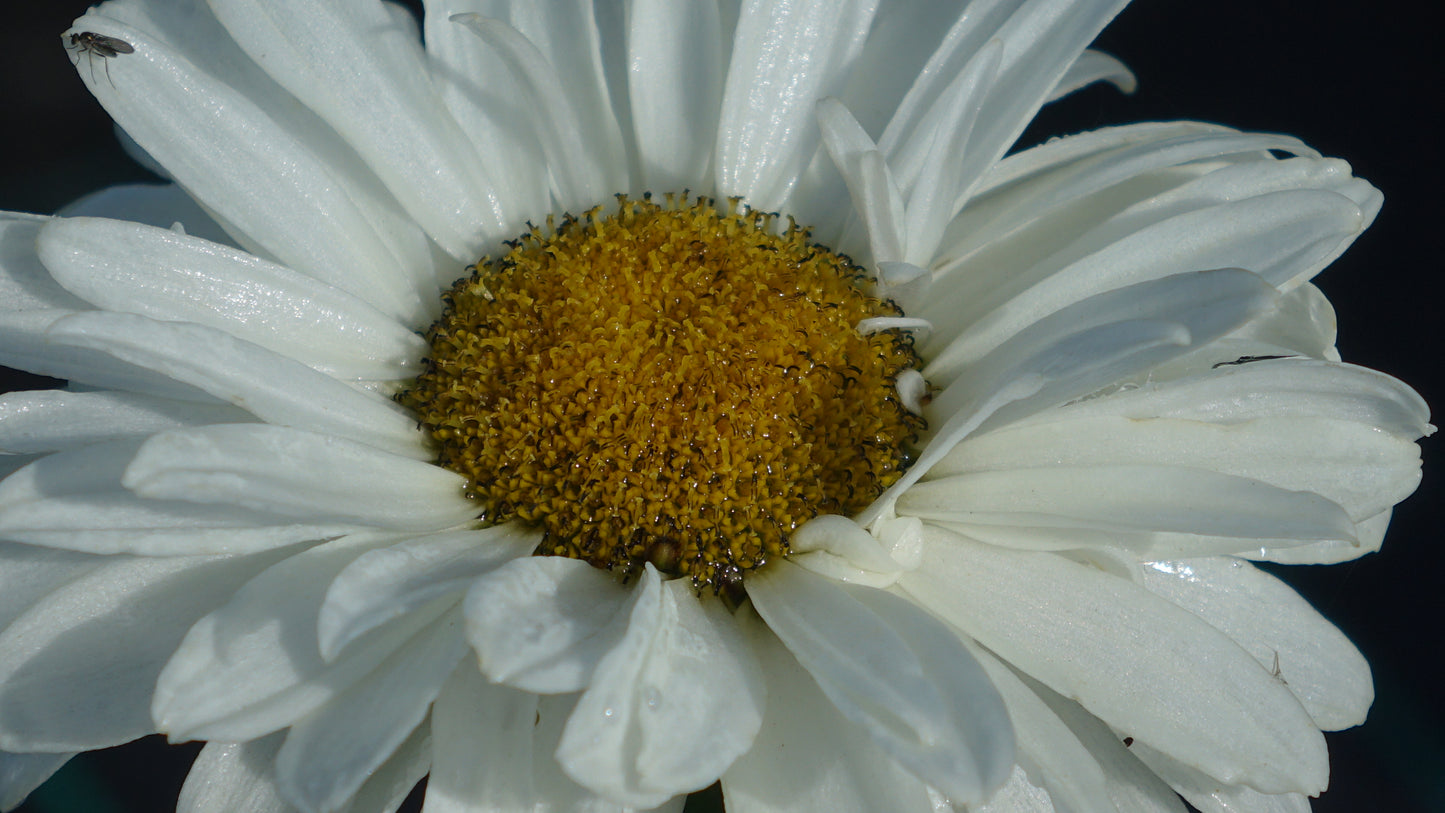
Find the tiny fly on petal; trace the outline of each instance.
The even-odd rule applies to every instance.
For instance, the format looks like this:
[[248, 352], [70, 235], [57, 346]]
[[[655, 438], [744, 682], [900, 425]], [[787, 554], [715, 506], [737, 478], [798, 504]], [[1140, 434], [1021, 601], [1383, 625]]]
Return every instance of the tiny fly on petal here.
[[[69, 33], [67, 50], [73, 50], [78, 54], [86, 54], [90, 62], [90, 69], [94, 83], [93, 69], [94, 59], [98, 57], [105, 60], [120, 54], [129, 54], [134, 52], [134, 47], [129, 43], [117, 38], [92, 32]], [[108, 63], [105, 63], [105, 71], [109, 83]]]

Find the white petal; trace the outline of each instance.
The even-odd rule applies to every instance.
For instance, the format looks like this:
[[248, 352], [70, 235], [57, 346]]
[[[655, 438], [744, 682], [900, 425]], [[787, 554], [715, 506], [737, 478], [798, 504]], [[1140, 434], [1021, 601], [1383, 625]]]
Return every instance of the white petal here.
[[482, 672], [492, 681], [541, 694], [576, 692], [588, 685], [599, 660], [616, 646], [625, 633], [629, 609], [636, 592], [624, 589], [613, 576], [579, 560], [560, 557], [528, 557], [515, 560], [477, 579], [465, 600], [469, 640], [478, 653]]
[[81, 310], [87, 307], [85, 302], [75, 297], [54, 281], [37, 256], [36, 243], [41, 229], [51, 219], [40, 216], [0, 212], [0, 301], [6, 311], [51, 310]]
[[422, 459], [428, 456], [415, 420], [395, 404], [373, 393], [356, 389], [302, 364], [214, 328], [122, 313], [86, 312], [62, 319], [49, 329], [48, 336], [54, 342], [105, 353], [126, 363], [150, 369], [243, 408], [267, 422], [348, 437], [388, 451]]
[[1137, 86], [1136, 78], [1126, 65], [1114, 57], [1102, 52], [1090, 49], [1084, 51], [1059, 81], [1050, 95], [1047, 101], [1054, 101], [1088, 85], [1101, 81], [1107, 81], [1115, 85], [1125, 93], [1132, 93]]
[[452, 472], [346, 440], [284, 427], [235, 423], [161, 433], [145, 442], [127, 469], [121, 483], [144, 498], [227, 504], [314, 520], [420, 531], [439, 530], [466, 522], [477, 514], [476, 506], [463, 495], [464, 479]]
[[859, 727], [844, 718], [779, 640], [756, 618], [749, 626], [750, 638], [764, 670], [768, 690], [767, 707], [762, 726], [751, 749], [734, 763], [721, 780], [728, 813], [873, 813], [896, 810], [918, 811], [931, 809], [923, 782], [902, 768]]
[[283, 734], [279, 733], [242, 743], [208, 742], [195, 760], [180, 792], [175, 813], [213, 813], [218, 810], [233, 813], [291, 813], [294, 809], [279, 796], [273, 773], [273, 762], [284, 738]]
[[1393, 510], [1387, 510], [1356, 523], [1355, 530], [1356, 542], [1325, 541], [1298, 546], [1276, 547], [1265, 545], [1256, 550], [1240, 551], [1236, 555], [1253, 560], [1289, 564], [1334, 564], [1352, 560], [1380, 550]]
[[982, 669], [953, 632], [906, 600], [876, 589], [839, 585], [782, 560], [749, 575], [747, 587], [755, 608], [844, 716], [864, 728], [879, 746], [910, 771], [960, 804], [980, 801], [1005, 781], [1012, 761], [1013, 735], [1003, 703]]
[[895, 385], [899, 400], [908, 411], [916, 415], [922, 414], [924, 403], [924, 397], [929, 394], [929, 386], [923, 376], [916, 370], [910, 369], [902, 371], [899, 375]]
[[[456, 12], [477, 10], [478, 3], [455, 0], [424, 0], [423, 26], [426, 51], [433, 67], [433, 80], [444, 104], [470, 141], [488, 179], [501, 214], [506, 236], [522, 232], [527, 218], [552, 209], [547, 163], [535, 132], [531, 112], [525, 108], [523, 87], [512, 79], [505, 64], [470, 31], [449, 18]], [[451, 278], [440, 278], [440, 284], [449, 285]], [[450, 269], [451, 277], [458, 276], [455, 268]]]
[[[557, 3], [530, 3], [511, 0], [467, 0], [457, 5], [506, 22], [529, 42], [562, 81], [556, 88], [586, 137], [579, 154], [603, 177], [607, 187], [603, 197], [628, 188], [625, 170], [628, 159], [622, 147], [622, 128], [631, 129], [626, 119], [625, 89], [619, 76], [626, 71], [622, 14], [617, 4], [598, 5], [586, 0], [569, 0]], [[604, 201], [604, 197], [583, 202], [584, 208]], [[612, 97], [621, 95], [624, 101], [614, 105]]]
[[0, 542], [0, 632], [46, 595], [85, 575], [107, 561], [98, 557], [7, 542]]
[[[471, 663], [463, 662], [446, 684], [433, 707], [433, 761], [423, 813], [636, 813], [636, 809], [603, 799], [583, 789], [562, 773], [554, 755], [563, 727], [575, 704], [575, 696], [543, 697], [487, 682]], [[679, 796], [657, 810], [679, 813], [686, 797]]]
[[248, 557], [145, 559], [117, 558], [41, 598], [0, 634], [0, 748], [12, 751], [76, 751], [113, 746], [155, 731], [147, 710], [162, 665], [194, 621], [214, 607], [245, 580], [276, 559], [272, 553]]
[[890, 263], [903, 261], [907, 254], [907, 223], [903, 196], [892, 178], [880, 152], [848, 111], [835, 99], [828, 98], [819, 102], [817, 110], [824, 145], [846, 184], [853, 202], [853, 208], [867, 233], [873, 263]]
[[83, 17], [78, 29], [112, 36], [132, 44], [134, 52], [108, 64], [109, 75], [93, 80], [84, 69], [79, 75], [114, 120], [150, 154], [162, 158], [168, 172], [247, 249], [349, 291], [392, 316], [414, 319], [428, 310], [409, 272], [420, 269], [430, 281], [432, 262], [422, 236], [381, 184], [324, 123], [298, 104], [242, 54], [204, 6], [179, 14], [174, 9], [128, 4], [104, 9], [123, 22], [93, 12]]
[[1219, 367], [1192, 377], [1156, 384], [1152, 383], [1070, 406], [1069, 411], [1040, 415], [1035, 420], [1044, 421], [1062, 417], [1084, 417], [1105, 414], [1138, 419], [1163, 417], [1231, 424], [1262, 418], [1322, 418], [1366, 424], [1410, 440], [1432, 433], [1428, 407], [1418, 394], [1401, 382], [1385, 374], [1357, 366], [1315, 360], [1291, 360], [1287, 363], [1265, 366], [1254, 364]]
[[253, 421], [253, 417], [244, 411], [228, 405], [197, 403], [124, 392], [75, 392], [63, 390], [36, 390], [8, 393], [0, 397], [0, 449], [9, 454], [47, 452], [119, 439], [148, 435], [169, 429], [209, 424]]
[[1228, 556], [1175, 562], [1156, 562], [1142, 569], [1145, 588], [1192, 612], [1239, 643], [1288, 687], [1322, 730], [1337, 730], [1362, 723], [1374, 696], [1369, 664], [1347, 638], [1288, 586], [1246, 562]]
[[[945, 388], [930, 405], [935, 414], [948, 415], [955, 405], [997, 388], [997, 381], [1019, 378], [1015, 369], [1040, 364], [1040, 372], [1051, 377], [1054, 387], [1065, 381], [1076, 398], [1128, 377], [1120, 363], [1140, 372], [1183, 353], [1183, 346], [1204, 344], [1271, 308], [1278, 296], [1262, 279], [1245, 271], [1225, 270], [1180, 274], [1088, 297], [1024, 327], [984, 358], [969, 363], [964, 342], [956, 342], [931, 360], [924, 373], [931, 381], [942, 382]], [[1090, 390], [1078, 378], [1091, 360], [1100, 369], [1119, 370], [1106, 376], [1096, 372], [1089, 377]], [[1134, 355], [1147, 352], [1150, 363], [1141, 364]]]
[[[1278, 286], [1323, 266], [1323, 259], [1364, 228], [1358, 207], [1342, 195], [1307, 190], [1271, 194], [1189, 212], [1123, 236], [1089, 235], [1104, 244], [1102, 248], [1056, 271], [1007, 301], [991, 301], [989, 311], [950, 341], [949, 352], [964, 360], [984, 353], [1024, 326], [1079, 298], [1127, 282], [1157, 277], [1165, 273], [1227, 267], [1253, 269]], [[955, 304], [952, 298], [939, 296], [931, 307], [942, 308]], [[937, 318], [927, 307], [917, 316]]]
[[382, 765], [423, 720], [431, 704], [466, 651], [460, 609], [454, 608], [425, 627], [363, 678], [309, 716], [293, 724], [276, 759], [276, 780], [284, 796], [305, 811], [333, 811], [356, 793], [368, 776]]
[[1017, 740], [1017, 763], [1025, 770], [1029, 782], [1046, 790], [1053, 804], [1064, 810], [1091, 811], [1108, 811], [1112, 805], [1108, 795], [1108, 784], [1104, 773], [1086, 745], [1082, 743], [1035, 692], [1006, 666], [982, 649], [969, 647], [1004, 700]]
[[1057, 813], [1058, 809], [1053, 804], [1049, 793], [1042, 788], [1029, 782], [1026, 772], [1016, 764], [1008, 780], [987, 802], [977, 805], [969, 806], [968, 813]]
[[100, 388], [141, 392], [162, 397], [215, 404], [215, 399], [200, 390], [173, 380], [153, 371], [122, 362], [107, 354], [51, 341], [46, 333], [54, 323], [77, 313], [70, 310], [37, 310], [14, 312], [0, 311], [0, 365]]
[[1146, 746], [1140, 744], [1136, 755], [1202, 813], [1310, 813], [1311, 807], [1308, 797], [1298, 793], [1263, 794], [1246, 787], [1221, 782], [1196, 770], [1189, 768]]
[[584, 131], [576, 109], [569, 105], [564, 83], [556, 69], [528, 39], [509, 25], [474, 14], [462, 14], [453, 16], [453, 21], [466, 27], [486, 44], [507, 67], [514, 81], [527, 90], [526, 95], [535, 102], [536, 133], [545, 154], [559, 204], [564, 210], [585, 209], [600, 202], [618, 186], [609, 183], [609, 175], [616, 175], [615, 165], [593, 159], [588, 147], [590, 134]]
[[41, 232], [38, 243], [40, 256], [57, 281], [78, 296], [102, 309], [134, 313], [168, 321], [188, 321], [216, 328], [342, 378], [385, 380], [404, 377], [426, 351], [425, 342], [412, 330], [342, 290], [226, 246], [164, 229], [112, 220], [73, 218], [52, 220]]
[[[424, 722], [412, 731], [387, 760], [368, 777], [349, 802], [339, 809], [337, 813], [395, 813], [418, 784], [428, 773], [431, 763], [431, 741], [430, 726]], [[404, 9], [397, 8], [399, 12], [406, 13]]]
[[580, 784], [608, 798], [640, 807], [658, 806], [676, 795], [702, 789], [715, 781], [751, 745], [761, 723], [765, 690], [759, 668], [733, 617], [714, 596], [698, 597], [687, 578], [662, 582], [649, 564], [635, 589], [638, 593], [624, 638], [598, 664], [592, 680], [568, 720], [556, 753], [565, 772]]
[[[1413, 492], [1419, 481], [1419, 448], [1410, 440], [1389, 434], [1372, 425], [1326, 418], [1264, 417], [1223, 425], [1176, 419], [1085, 418], [1073, 421], [1060, 414], [1061, 420], [1024, 430], [1012, 427], [968, 440], [930, 472], [933, 477], [953, 473], [1032, 469], [1039, 466], [1071, 468], [1099, 466], [1110, 469], [1135, 466], [1188, 468], [1245, 478], [1288, 491], [1314, 493], [1341, 506], [1355, 522], [1395, 505]], [[1009, 448], [1007, 462], [1001, 455]]]
[[338, 572], [362, 553], [393, 540], [384, 537], [356, 536], [327, 543], [289, 558], [264, 571], [235, 593], [225, 604], [193, 625], [156, 681], [152, 712], [156, 727], [176, 741], [195, 738], [240, 741], [261, 736], [291, 724], [335, 697], [368, 673], [446, 608], [429, 606], [365, 636], [329, 665], [321, 657], [317, 643], [317, 614], [327, 586]]
[[0, 479], [3, 479], [47, 455], [41, 454], [13, 454], [11, 455], [0, 455]]
[[533, 786], [534, 736], [537, 714], [537, 695], [487, 682], [472, 663], [463, 660], [446, 683], [433, 706], [432, 719], [433, 742], [432, 766], [423, 813], [535, 813], [538, 797]]
[[1151, 377], [1158, 381], [1199, 374], [1219, 367], [1302, 358], [1341, 361], [1335, 346], [1337, 324], [1334, 309], [1321, 291], [1311, 283], [1303, 283], [1285, 294], [1275, 311], [1244, 325], [1206, 348], [1202, 348], [1154, 371]]
[[992, 39], [973, 57], [936, 102], [938, 110], [931, 112], [922, 160], [914, 180], [906, 189], [908, 204], [906, 261], [922, 265], [930, 263], [934, 258], [946, 227], [956, 211], [952, 203], [966, 195], [966, 184], [977, 183], [977, 176], [965, 177], [966, 162], [958, 160], [960, 156], [969, 154], [969, 140], [978, 119], [988, 88], [996, 78], [1003, 50], [1002, 41]]
[[[843, 92], [839, 97], [856, 116], [868, 133], [880, 133], [911, 86], [917, 81], [927, 62], [964, 10], [955, 4], [916, 3], [909, 0], [883, 0], [879, 5], [862, 50], [851, 69]], [[980, 9], [968, 8], [970, 15], [981, 13]]]
[[141, 444], [131, 440], [79, 448], [43, 457], [11, 475], [0, 486], [0, 532], [8, 539], [37, 545], [98, 553], [136, 553], [156, 556], [247, 553], [340, 534], [354, 528], [343, 524], [301, 524], [284, 517], [227, 506], [209, 506], [175, 501], [143, 499], [121, 487], [121, 477]]
[[1119, 811], [1138, 811], [1142, 813], [1184, 813], [1185, 807], [1175, 792], [1132, 753], [1132, 748], [1140, 744], [1137, 740], [1123, 740], [1103, 722], [1074, 702], [1064, 698], [1025, 675], [1019, 678], [1067, 725], [1105, 774], [1107, 791]]
[[[1025, 528], [1141, 533], [1150, 535], [1149, 547], [1134, 554], [1159, 551], [1158, 555], [1233, 552], [1265, 544], [1280, 545], [1333, 539], [1354, 542], [1354, 523], [1339, 505], [1311, 492], [1287, 490], [1253, 479], [1180, 466], [1122, 465], [1064, 465], [982, 471], [929, 480], [915, 485], [898, 498], [898, 514], [971, 526], [1011, 526]], [[1051, 542], [1037, 549], [1052, 549]]]
[[866, 528], [891, 511], [893, 501], [962, 440], [982, 427], [1006, 424], [1088, 394], [1182, 354], [1191, 342], [1204, 344], [1271, 307], [1278, 294], [1255, 275], [1235, 269], [1177, 275], [1091, 297], [1027, 327], [948, 386], [924, 411], [935, 427], [913, 467], [857, 519]]
[[990, 39], [999, 39], [1004, 44], [996, 79], [990, 82], [968, 152], [961, 157], [960, 188], [967, 189], [1009, 148], [1084, 48], [1125, 3], [1120, 0], [1099, 0], [1087, 3], [1065, 4], [1043, 3], [1000, 3], [964, 14], [952, 28], [898, 108], [879, 141], [889, 159], [904, 178], [916, 175], [906, 167], [916, 166], [927, 140], [917, 136], [927, 131], [936, 101]]
[[442, 248], [463, 263], [475, 258], [487, 238], [495, 239], [503, 223], [481, 166], [461, 128], [448, 115], [430, 80], [413, 33], [397, 25], [382, 3], [367, 3], [344, 9], [319, 2], [272, 2], [268, 0], [217, 0], [210, 5], [229, 34], [277, 82], [328, 123], [353, 147], [402, 205]]
[[899, 580], [902, 588], [1009, 662], [1054, 690], [1074, 698], [1116, 729], [1228, 782], [1249, 784], [1267, 792], [1320, 792], [1327, 782], [1328, 762], [1323, 737], [1293, 695], [1246, 652], [1197, 617], [1158, 598], [1133, 583], [1051, 554], [1005, 551], [930, 528], [923, 566]]
[[877, 264], [878, 285], [885, 290], [891, 292], [899, 289], [910, 288], [920, 283], [927, 283], [930, 273], [927, 269], [912, 264], [900, 262], [882, 262]]
[[722, 90], [724, 45], [718, 6], [714, 3], [679, 3], [662, 0], [638, 0], [627, 6], [628, 87], [643, 186], [655, 190], [680, 190], [690, 186], [697, 195], [711, 192], [702, 179], [711, 177], [710, 164], [716, 139]]
[[[1132, 150], [1142, 147], [1147, 151], [1153, 151], [1152, 144], [1170, 142], [1174, 139], [1186, 139], [1240, 136], [1238, 131], [1221, 125], [1187, 121], [1148, 122], [1101, 128], [1048, 141], [1004, 158], [991, 167], [976, 190], [977, 196], [968, 208], [986, 204], [986, 196], [1019, 183], [1050, 177], [1060, 169], [1069, 168], [1076, 162], [1086, 162], [1106, 156], [1116, 150]], [[1253, 152], [1257, 161], [1266, 156], [1262, 149], [1276, 149], [1302, 156], [1319, 157], [1319, 153], [1293, 137], [1278, 135], [1268, 135], [1274, 146], [1261, 148], [1250, 144], [1244, 149], [1232, 149], [1226, 144], [1224, 149], [1212, 150], [1184, 160]]]
[[[925, 331], [931, 328], [931, 324], [925, 320], [903, 317], [870, 317], [859, 321], [855, 329], [862, 335], [869, 335], [889, 330], [912, 331]], [[918, 373], [914, 369], [905, 372]]]
[[318, 632], [320, 653], [331, 661], [345, 646], [373, 628], [413, 611], [437, 597], [451, 593], [461, 594], [479, 576], [515, 558], [529, 555], [539, 542], [540, 534], [511, 524], [479, 530], [453, 532], [415, 538], [363, 554], [340, 572], [329, 588], [319, 611]]
[[719, 196], [741, 196], [751, 207], [765, 211], [783, 209], [795, 185], [810, 161], [819, 143], [819, 132], [812, 121], [817, 100], [840, 92], [846, 69], [860, 52], [875, 11], [875, 3], [859, 0], [834, 5], [784, 4], [747, 0], [741, 10], [723, 94], [715, 166]]
[[885, 587], [892, 584], [904, 569], [903, 564], [893, 558], [889, 549], [881, 540], [848, 518], [837, 515], [821, 515], [804, 523], [789, 537], [790, 561], [819, 575], [839, 581], [862, 584], [873, 587]]
[[[636, 813], [682, 813], [690, 796], [686, 795], [679, 795], [658, 806]], [[593, 807], [587, 809], [589, 813], [599, 807], [602, 800], [593, 803]], [[617, 813], [631, 813], [636, 809], [623, 808]]]
[[[951, 295], [962, 304], [957, 315], [970, 320], [986, 310], [972, 300], [981, 299], [990, 306], [993, 289], [1013, 287], [1016, 291], [1024, 270], [1062, 250], [1088, 230], [1151, 197], [1181, 187], [1220, 168], [1222, 160], [1263, 168], [1270, 149], [1308, 154], [1309, 149], [1295, 139], [1277, 135], [1244, 133], [1201, 125], [1137, 125], [1066, 137], [1003, 160], [980, 184], [1002, 187], [976, 197], [950, 224], [937, 264]], [[1340, 162], [1320, 162], [1320, 167], [1347, 177], [1349, 169]]]
[[[1338, 562], [1377, 550], [1388, 520], [1388, 506], [1413, 490], [1418, 473], [1414, 447], [1407, 442], [1432, 431], [1426, 406], [1410, 388], [1380, 373], [1346, 365], [1304, 359], [1217, 367], [1183, 378], [1143, 384], [1032, 416], [1017, 425], [966, 441], [969, 449], [934, 468], [940, 474], [969, 468], [975, 460], [984, 469], [1008, 459], [1005, 465], [1077, 462], [1083, 458], [1112, 461], [1170, 458], [1183, 465], [1220, 469], [1288, 488], [1317, 491], [1340, 503], [1355, 520], [1355, 542], [1321, 542], [1292, 548], [1267, 545], [1233, 552], [1284, 562]], [[1148, 455], [1125, 438], [1150, 436]], [[1165, 437], [1198, 441], [1172, 447]], [[1006, 545], [991, 529], [987, 538]]]
[[[1138, 205], [1138, 217], [1128, 212], [1085, 234], [1069, 246], [1014, 273], [1006, 283], [971, 299], [972, 313], [959, 313], [962, 291], [940, 292], [915, 317], [936, 320], [951, 312], [960, 333], [940, 329], [923, 349], [926, 355], [946, 345], [956, 364], [976, 359], [1028, 325], [1080, 299], [1122, 285], [1184, 272], [1230, 267], [1251, 269], [1276, 286], [1286, 287], [1311, 277], [1368, 225], [1359, 205], [1344, 194], [1307, 188], [1257, 194], [1219, 193], [1226, 202], [1172, 201], [1174, 208], [1153, 197]], [[1238, 168], [1242, 177], [1255, 179], [1267, 173], [1247, 166]]]
[[12, 811], [22, 803], [29, 794], [38, 788], [76, 754], [69, 752], [49, 754], [12, 753], [0, 751], [0, 811]]
[[[214, 219], [176, 184], [124, 184], [105, 187], [65, 206], [57, 213], [68, 218], [108, 218], [139, 223], [188, 235], [222, 245], [234, 247], [236, 243]], [[165, 178], [168, 174], [126, 136], [123, 130], [117, 129], [117, 134], [130, 157], [145, 164], [152, 171]]]

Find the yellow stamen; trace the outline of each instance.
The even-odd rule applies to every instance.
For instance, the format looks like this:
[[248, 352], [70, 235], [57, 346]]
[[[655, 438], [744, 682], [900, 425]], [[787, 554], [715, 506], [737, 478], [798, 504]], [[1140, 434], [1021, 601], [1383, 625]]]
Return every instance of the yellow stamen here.
[[651, 561], [660, 570], [720, 588], [787, 551], [788, 536], [799, 524], [822, 513], [856, 514], [899, 477], [922, 421], [898, 403], [896, 376], [917, 363], [909, 337], [892, 330], [861, 336], [855, 326], [864, 318], [897, 314], [897, 309], [864, 293], [859, 270], [846, 258], [808, 242], [806, 229], [774, 229], [773, 217], [733, 204], [720, 213], [709, 200], [654, 202], [620, 197], [617, 212], [604, 216], [600, 208], [524, 234], [501, 260], [481, 263], [445, 296], [446, 314], [430, 330], [431, 355], [422, 374], [399, 397], [438, 441], [438, 463], [467, 477], [488, 521], [534, 523], [545, 530], [539, 554], [575, 557], [626, 574]]

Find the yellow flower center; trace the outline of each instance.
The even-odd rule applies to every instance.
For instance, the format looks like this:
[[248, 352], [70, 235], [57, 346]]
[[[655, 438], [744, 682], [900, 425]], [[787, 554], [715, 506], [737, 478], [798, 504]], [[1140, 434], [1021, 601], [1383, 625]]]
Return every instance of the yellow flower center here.
[[423, 373], [397, 398], [415, 411], [438, 445], [438, 463], [467, 477], [485, 521], [535, 523], [545, 532], [537, 554], [574, 557], [627, 575], [650, 561], [662, 571], [719, 589], [736, 583], [744, 572], [787, 553], [789, 533], [815, 515], [858, 513], [900, 476], [922, 421], [901, 405], [895, 387], [898, 374], [917, 365], [910, 338], [897, 330], [861, 334], [861, 319], [898, 315], [897, 308], [864, 293], [860, 271], [845, 257], [808, 242], [806, 230], [733, 203], [722, 213], [709, 200], [679, 201], [669, 194], [666, 205], [620, 196], [617, 212], [605, 216], [600, 208], [523, 234], [500, 260], [481, 262], [445, 296], [446, 312], [428, 333], [432, 351]]

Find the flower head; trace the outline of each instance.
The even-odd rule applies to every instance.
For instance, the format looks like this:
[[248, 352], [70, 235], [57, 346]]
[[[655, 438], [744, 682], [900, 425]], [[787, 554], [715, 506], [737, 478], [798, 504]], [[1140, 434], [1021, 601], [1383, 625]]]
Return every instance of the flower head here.
[[1425, 406], [1405, 384], [1338, 359], [1330, 305], [1308, 281], [1370, 224], [1380, 193], [1294, 139], [1187, 122], [1112, 127], [1004, 156], [1040, 105], [1091, 81], [1133, 82], [1119, 62], [1085, 47], [1123, 2], [920, 4], [883, 13], [869, 3], [428, 4], [422, 26], [382, 2], [215, 0], [208, 5], [112, 0], [82, 17], [63, 38], [85, 83], [170, 184], [110, 191], [64, 217], [7, 216], [0, 273], [0, 362], [71, 381], [70, 387], [0, 400], [0, 447], [16, 460], [0, 492], [0, 746], [16, 800], [72, 754], [153, 734], [208, 741], [180, 796], [183, 810], [390, 810], [426, 774], [428, 810], [680, 810], [686, 795], [720, 780], [729, 811], [1179, 809], [1177, 793], [1197, 804], [1299, 806], [1328, 782], [1323, 731], [1359, 724], [1373, 696], [1368, 668], [1350, 643], [1290, 590], [1249, 562], [1338, 562], [1378, 549], [1392, 508], [1419, 482], [1417, 438], [1431, 431]]

